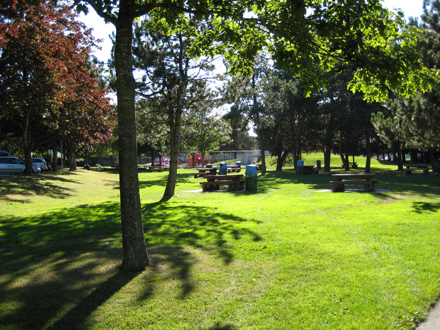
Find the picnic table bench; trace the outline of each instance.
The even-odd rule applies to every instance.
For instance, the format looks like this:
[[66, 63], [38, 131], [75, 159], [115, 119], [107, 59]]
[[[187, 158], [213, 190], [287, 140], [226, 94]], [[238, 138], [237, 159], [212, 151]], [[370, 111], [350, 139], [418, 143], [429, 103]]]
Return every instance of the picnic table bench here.
[[228, 191], [232, 191], [244, 189], [244, 180], [240, 179], [244, 176], [241, 174], [231, 174], [229, 175], [208, 175], [202, 176], [208, 181], [204, 182], [199, 182], [202, 186], [204, 192], [208, 191], [219, 190], [221, 185], [228, 185]]
[[209, 174], [214, 175], [216, 175], [217, 171], [217, 167], [206, 167], [202, 168], [197, 168], [195, 169], [199, 171], [193, 173], [194, 177], [195, 178], [202, 177]]
[[360, 185], [364, 185], [364, 191], [374, 191], [374, 184], [378, 182], [373, 179], [376, 173], [360, 173], [358, 174], [333, 174], [332, 177], [335, 178], [335, 181], [330, 181], [330, 184], [333, 184], [333, 192], [343, 192], [345, 189], [345, 185], [347, 184]]
[[162, 172], [163, 170], [163, 166], [161, 165], [149, 165], [148, 167], [148, 171], [151, 172], [155, 171]]
[[241, 171], [241, 166], [235, 165], [227, 165], [227, 171], [228, 173], [235, 172], [237, 173]]
[[[356, 162], [348, 162], [349, 166], [350, 167], [354, 169], [358, 168], [358, 163]], [[342, 168], [344, 168], [344, 165], [342, 165]]]
[[422, 170], [424, 174], [428, 174], [429, 173], [429, 169], [427, 165], [406, 165], [406, 169], [403, 169], [406, 175], [410, 175], [412, 171], [418, 170]]
[[314, 167], [314, 165], [304, 165], [303, 168], [303, 174], [316, 174], [318, 173], [317, 169], [315, 172]]

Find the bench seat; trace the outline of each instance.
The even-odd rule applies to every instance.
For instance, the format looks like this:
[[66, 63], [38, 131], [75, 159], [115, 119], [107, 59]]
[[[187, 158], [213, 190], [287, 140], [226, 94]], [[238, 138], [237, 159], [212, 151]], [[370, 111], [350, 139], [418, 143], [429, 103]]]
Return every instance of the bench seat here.
[[[377, 180], [369, 181], [364, 181], [366, 180], [361, 181], [351, 180], [343, 180], [341, 181], [331, 181], [328, 183], [335, 185], [333, 189], [334, 192], [343, 191], [345, 190], [345, 184], [362, 185], [364, 185], [364, 190], [366, 191], [370, 191], [374, 190], [374, 184], [378, 182]], [[370, 189], [370, 186], [372, 186], [372, 189]]]
[[[201, 186], [202, 184], [203, 191], [208, 191], [208, 186], [214, 186], [215, 191], [216, 190], [220, 188], [218, 187], [221, 185], [228, 185], [228, 190], [232, 191], [235, 190], [235, 182], [231, 180], [232, 181], [223, 180], [220, 180], [216, 181], [200, 182]], [[244, 189], [244, 185], [245, 181], [244, 180], [240, 180], [239, 185], [240, 189]]]
[[[357, 169], [358, 167], [358, 163], [356, 162], [349, 162], [349, 167], [354, 168], [352, 169]], [[344, 168], [344, 165], [340, 166], [343, 168]]]
[[148, 170], [146, 171], [151, 172], [155, 171], [162, 172], [163, 172], [163, 166], [149, 166]]
[[343, 180], [341, 181], [330, 181], [331, 184], [356, 184], [363, 185], [372, 183], [374, 184], [378, 182], [377, 180], [369, 181], [362, 180], [362, 181], [347, 180]]
[[424, 175], [429, 173], [429, 171], [428, 167], [424, 168], [411, 168], [403, 169], [403, 171], [404, 171], [406, 175], [410, 175], [411, 173], [411, 171], [422, 170], [423, 170]]

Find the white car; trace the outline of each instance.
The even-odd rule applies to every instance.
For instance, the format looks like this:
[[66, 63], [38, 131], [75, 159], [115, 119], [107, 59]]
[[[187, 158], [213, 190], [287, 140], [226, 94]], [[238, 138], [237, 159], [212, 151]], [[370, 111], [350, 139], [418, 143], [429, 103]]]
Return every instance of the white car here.
[[42, 172], [45, 172], [49, 170], [49, 169], [45, 160], [42, 158], [33, 157], [32, 159], [32, 163], [35, 164], [40, 167]]
[[[17, 157], [11, 156], [0, 156], [0, 174], [12, 174], [23, 173], [25, 169], [25, 162]], [[32, 169], [34, 174], [35, 173], [40, 173], [41, 169], [37, 164], [33, 164]]]

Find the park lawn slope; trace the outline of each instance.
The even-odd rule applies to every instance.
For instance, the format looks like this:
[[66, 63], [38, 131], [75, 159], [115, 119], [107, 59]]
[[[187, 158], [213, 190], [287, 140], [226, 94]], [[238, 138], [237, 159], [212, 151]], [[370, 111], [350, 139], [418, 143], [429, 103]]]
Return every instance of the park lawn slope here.
[[[166, 181], [166, 173], [141, 173], [140, 179], [145, 235], [152, 266], [139, 274], [118, 273], [121, 255], [120, 222], [117, 199], [85, 204], [78, 195], [65, 198], [65, 206], [30, 214], [25, 205], [14, 214], [0, 217], [0, 263], [0, 324], [2, 329], [56, 328], [101, 329], [367, 329], [410, 329], [424, 317], [430, 306], [440, 295], [440, 217], [439, 178], [435, 175], [417, 175], [405, 176], [392, 169], [380, 169], [376, 189], [384, 189], [379, 193], [330, 193], [328, 181], [332, 179], [329, 174], [298, 176], [293, 171], [273, 172], [258, 177], [258, 193], [200, 193], [200, 179], [193, 179], [191, 170], [180, 170], [176, 196], [169, 200], [161, 200]], [[98, 180], [102, 172], [83, 171], [86, 181]], [[99, 194], [114, 194], [115, 186], [101, 185]], [[55, 197], [45, 196], [48, 203]]]

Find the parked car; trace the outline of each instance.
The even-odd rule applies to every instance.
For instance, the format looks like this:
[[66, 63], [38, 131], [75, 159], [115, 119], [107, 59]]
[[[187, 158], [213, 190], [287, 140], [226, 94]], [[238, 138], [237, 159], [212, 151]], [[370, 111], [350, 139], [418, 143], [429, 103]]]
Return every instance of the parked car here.
[[[25, 162], [17, 157], [11, 156], [0, 156], [0, 174], [12, 174], [23, 173], [25, 170]], [[33, 164], [32, 169], [33, 173], [40, 173], [41, 169], [37, 164]]]
[[45, 160], [42, 158], [33, 157], [32, 159], [32, 163], [37, 165], [42, 169], [40, 170], [44, 172], [49, 170], [49, 168]]
[[25, 167], [24, 162], [17, 157], [9, 156], [0, 156], [0, 174], [8, 174], [23, 173], [25, 169]]
[[6, 151], [0, 150], [0, 156], [9, 156], [9, 153]]

